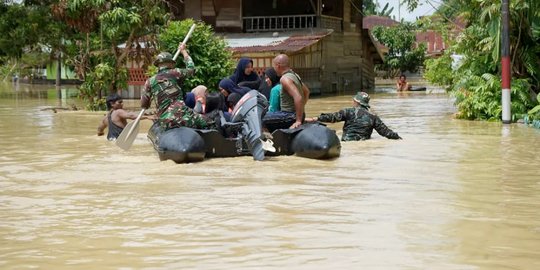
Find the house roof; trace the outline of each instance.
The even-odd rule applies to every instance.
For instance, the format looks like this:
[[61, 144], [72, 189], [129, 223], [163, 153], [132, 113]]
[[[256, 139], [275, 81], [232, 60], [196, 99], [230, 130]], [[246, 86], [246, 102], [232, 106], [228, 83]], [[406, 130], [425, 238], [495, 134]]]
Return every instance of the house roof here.
[[385, 47], [376, 40], [373, 36], [369, 30], [365, 29], [363, 31], [364, 35], [369, 37], [370, 41], [373, 46], [370, 46], [369, 50], [373, 58], [375, 63], [381, 63], [384, 61], [384, 57]]
[[373, 15], [371, 16], [366, 16], [363, 18], [362, 25], [363, 29], [371, 29], [376, 26], [393, 26], [397, 24], [399, 24], [400, 23], [388, 17], [386, 17]]
[[388, 50], [388, 48], [382, 44], [372, 35], [371, 30], [376, 26], [382, 26], [391, 27], [400, 23], [388, 17], [372, 15], [370, 16], [364, 16], [362, 23], [362, 27], [366, 33], [370, 38], [375, 48], [376, 52], [380, 57], [381, 61], [384, 59], [384, 55]]
[[239, 53], [262, 52], [280, 52], [289, 53], [296, 52], [316, 43], [326, 36], [332, 33], [332, 30], [317, 30], [316, 32], [308, 31], [296, 31], [282, 32], [246, 33], [227, 34], [223, 37], [233, 52]]

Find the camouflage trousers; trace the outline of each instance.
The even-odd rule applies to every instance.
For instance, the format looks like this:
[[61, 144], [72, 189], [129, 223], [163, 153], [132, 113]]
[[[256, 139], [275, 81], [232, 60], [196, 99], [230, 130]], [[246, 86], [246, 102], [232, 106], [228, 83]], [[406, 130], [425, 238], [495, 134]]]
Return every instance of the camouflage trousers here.
[[206, 129], [209, 125], [208, 120], [202, 115], [195, 113], [192, 109], [185, 105], [183, 101], [176, 101], [170, 105], [165, 112], [160, 115], [159, 120], [161, 124], [162, 128], [166, 130], [183, 126], [192, 128], [201, 129]]

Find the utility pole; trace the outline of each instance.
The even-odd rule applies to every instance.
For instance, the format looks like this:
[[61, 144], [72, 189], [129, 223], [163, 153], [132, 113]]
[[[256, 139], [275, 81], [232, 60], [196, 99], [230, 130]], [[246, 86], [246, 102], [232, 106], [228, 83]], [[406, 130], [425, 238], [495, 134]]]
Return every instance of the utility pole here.
[[503, 124], [507, 124], [511, 123], [511, 63], [510, 56], [509, 33], [509, 0], [502, 0], [501, 14], [502, 18], [501, 50], [502, 90], [502, 120]]

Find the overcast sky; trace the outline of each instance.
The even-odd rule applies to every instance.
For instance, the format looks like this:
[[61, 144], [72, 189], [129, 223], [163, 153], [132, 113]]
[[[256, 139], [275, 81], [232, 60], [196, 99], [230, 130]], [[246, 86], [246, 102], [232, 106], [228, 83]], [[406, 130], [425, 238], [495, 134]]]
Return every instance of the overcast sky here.
[[[402, 4], [400, 10], [399, 5], [400, 0], [378, 0], [379, 5], [381, 10], [386, 4], [386, 3], [390, 3], [389, 7], [394, 7], [392, 15], [396, 21], [399, 21], [399, 15], [406, 21], [415, 21], [417, 17], [434, 14], [435, 10], [433, 7], [439, 7], [441, 0], [420, 0], [417, 8], [412, 12], [407, 11], [406, 5]], [[398, 11], [401, 10], [400, 15]], [[428, 4], [431, 3], [432, 5]]]

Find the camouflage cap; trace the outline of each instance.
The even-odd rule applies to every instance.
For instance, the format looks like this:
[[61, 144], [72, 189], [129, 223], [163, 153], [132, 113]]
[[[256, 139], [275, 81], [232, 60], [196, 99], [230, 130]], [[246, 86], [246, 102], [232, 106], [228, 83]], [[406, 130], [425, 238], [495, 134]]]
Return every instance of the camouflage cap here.
[[161, 52], [156, 58], [153, 65], [158, 66], [163, 63], [173, 63], [175, 64], [176, 62], [173, 58], [172, 54], [171, 54], [167, 52]]
[[370, 107], [369, 103], [370, 99], [370, 97], [367, 93], [363, 92], [358, 92], [353, 98], [353, 100], [363, 106], [368, 108]]

